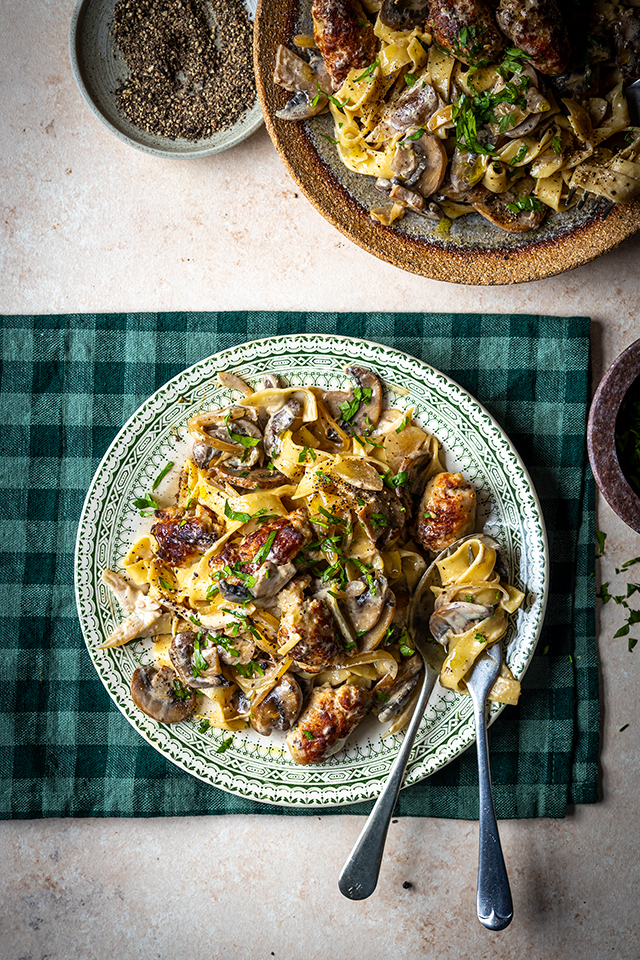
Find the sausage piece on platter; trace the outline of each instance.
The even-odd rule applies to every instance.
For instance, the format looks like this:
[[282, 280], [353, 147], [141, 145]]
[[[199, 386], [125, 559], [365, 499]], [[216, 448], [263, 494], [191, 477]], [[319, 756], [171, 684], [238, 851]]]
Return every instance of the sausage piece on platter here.
[[455, 57], [463, 62], [471, 65], [480, 61], [497, 59], [504, 45], [504, 41], [497, 27], [493, 12], [486, 0], [430, 0], [428, 23], [432, 29], [434, 40], [441, 46], [453, 53]]
[[313, 31], [315, 40], [331, 77], [333, 89], [338, 90], [352, 69], [366, 68], [375, 62], [377, 41], [371, 24], [363, 10], [359, 0], [313, 0], [312, 5]]
[[571, 52], [566, 27], [555, 0], [501, 0], [496, 16], [499, 27], [515, 45], [530, 55], [532, 66], [545, 75], [558, 76], [565, 72], [569, 63]]
[[476, 499], [475, 489], [460, 475], [444, 472], [436, 475], [428, 482], [420, 504], [416, 529], [417, 536], [424, 549], [437, 553], [449, 546], [456, 540], [471, 533], [475, 527]]
[[297, 725], [287, 733], [287, 744], [294, 761], [302, 765], [322, 762], [342, 748], [350, 735], [370, 709], [373, 696], [371, 690], [348, 683], [334, 689], [328, 685], [315, 688], [308, 704], [300, 716]]

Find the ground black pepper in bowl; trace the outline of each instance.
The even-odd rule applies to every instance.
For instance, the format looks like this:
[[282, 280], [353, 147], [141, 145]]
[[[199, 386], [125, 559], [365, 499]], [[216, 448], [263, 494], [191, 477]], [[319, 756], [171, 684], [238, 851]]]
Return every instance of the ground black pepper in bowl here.
[[114, 9], [113, 36], [130, 72], [115, 92], [118, 105], [124, 116], [142, 130], [171, 139], [200, 140], [233, 125], [254, 103], [256, 96], [252, 59], [252, 24], [241, 0], [118, 0]]

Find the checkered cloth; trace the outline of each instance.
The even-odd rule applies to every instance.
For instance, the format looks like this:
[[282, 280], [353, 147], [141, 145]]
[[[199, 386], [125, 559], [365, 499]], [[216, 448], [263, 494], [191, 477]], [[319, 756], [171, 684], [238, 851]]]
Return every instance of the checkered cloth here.
[[[302, 332], [346, 335], [381, 342], [422, 359], [445, 372], [476, 396], [503, 426], [528, 467], [542, 503], [550, 542], [551, 591], [543, 634], [524, 680], [520, 706], [506, 707], [489, 732], [496, 811], [501, 818], [563, 817], [567, 804], [596, 802], [599, 708], [594, 619], [594, 487], [584, 450], [589, 381], [589, 319], [479, 315], [239, 313], [4, 316], [0, 418], [1, 465], [4, 496], [1, 570], [3, 626], [0, 636], [0, 814], [3, 818], [189, 815], [219, 813], [317, 814], [256, 803], [226, 794], [178, 769], [146, 743], [111, 702], [86, 652], [75, 609], [73, 582], [74, 539], [85, 494], [101, 458], [116, 433], [144, 399], [182, 369], [211, 354], [253, 338]], [[396, 814], [471, 819], [478, 813], [476, 760], [473, 748], [425, 781], [401, 792]], [[367, 813], [371, 803], [347, 807], [349, 813]]]

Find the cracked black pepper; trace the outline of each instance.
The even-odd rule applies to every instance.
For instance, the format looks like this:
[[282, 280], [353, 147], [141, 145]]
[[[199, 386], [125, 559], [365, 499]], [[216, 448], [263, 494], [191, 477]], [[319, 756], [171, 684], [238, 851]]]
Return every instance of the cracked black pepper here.
[[241, 0], [118, 0], [114, 10], [113, 33], [115, 41], [129, 69], [129, 74], [115, 92], [120, 110], [127, 119], [143, 130], [172, 139], [200, 140], [231, 126], [253, 105], [256, 95], [252, 58], [252, 24]]

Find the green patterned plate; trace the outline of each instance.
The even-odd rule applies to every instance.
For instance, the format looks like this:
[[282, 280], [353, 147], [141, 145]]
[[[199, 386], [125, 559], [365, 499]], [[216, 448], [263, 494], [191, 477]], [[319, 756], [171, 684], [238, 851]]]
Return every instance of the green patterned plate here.
[[[229, 369], [256, 386], [266, 372], [277, 374], [289, 383], [339, 389], [348, 382], [343, 368], [353, 361], [376, 371], [386, 385], [389, 403], [399, 408], [416, 407], [418, 422], [442, 441], [447, 469], [461, 470], [478, 492], [479, 526], [503, 543], [510, 581], [525, 591], [525, 601], [504, 641], [507, 661], [517, 679], [522, 677], [533, 654], [542, 623], [548, 587], [547, 545], [542, 512], [530, 479], [510, 441], [489, 414], [467, 392], [437, 370], [405, 354], [374, 343], [342, 337], [299, 335], [250, 342], [203, 360], [171, 380], [142, 405], [116, 437], [99, 467], [88, 492], [79, 527], [76, 550], [76, 600], [88, 651], [109, 694], [127, 719], [154, 748], [187, 772], [226, 791], [259, 801], [312, 808], [374, 799], [382, 789], [403, 734], [381, 739], [384, 729], [374, 717], [364, 720], [344, 750], [320, 766], [297, 766], [289, 756], [282, 733], [266, 739], [252, 730], [234, 734], [230, 748], [217, 752], [228, 733], [213, 729], [201, 734], [195, 721], [162, 726], [144, 715], [132, 704], [129, 681], [136, 666], [150, 660], [151, 641], [135, 641], [115, 650], [98, 650], [100, 643], [122, 617], [100, 579], [105, 566], [119, 571], [131, 543], [152, 521], [141, 519], [131, 501], [147, 492], [164, 465], [188, 452], [186, 423], [197, 409], [226, 405], [232, 395], [217, 384], [216, 372]], [[475, 740], [471, 701], [436, 685], [419, 731], [404, 784], [415, 783], [445, 765]], [[171, 471], [155, 492], [160, 503], [172, 503], [176, 471]], [[502, 708], [492, 705], [493, 717]]]

